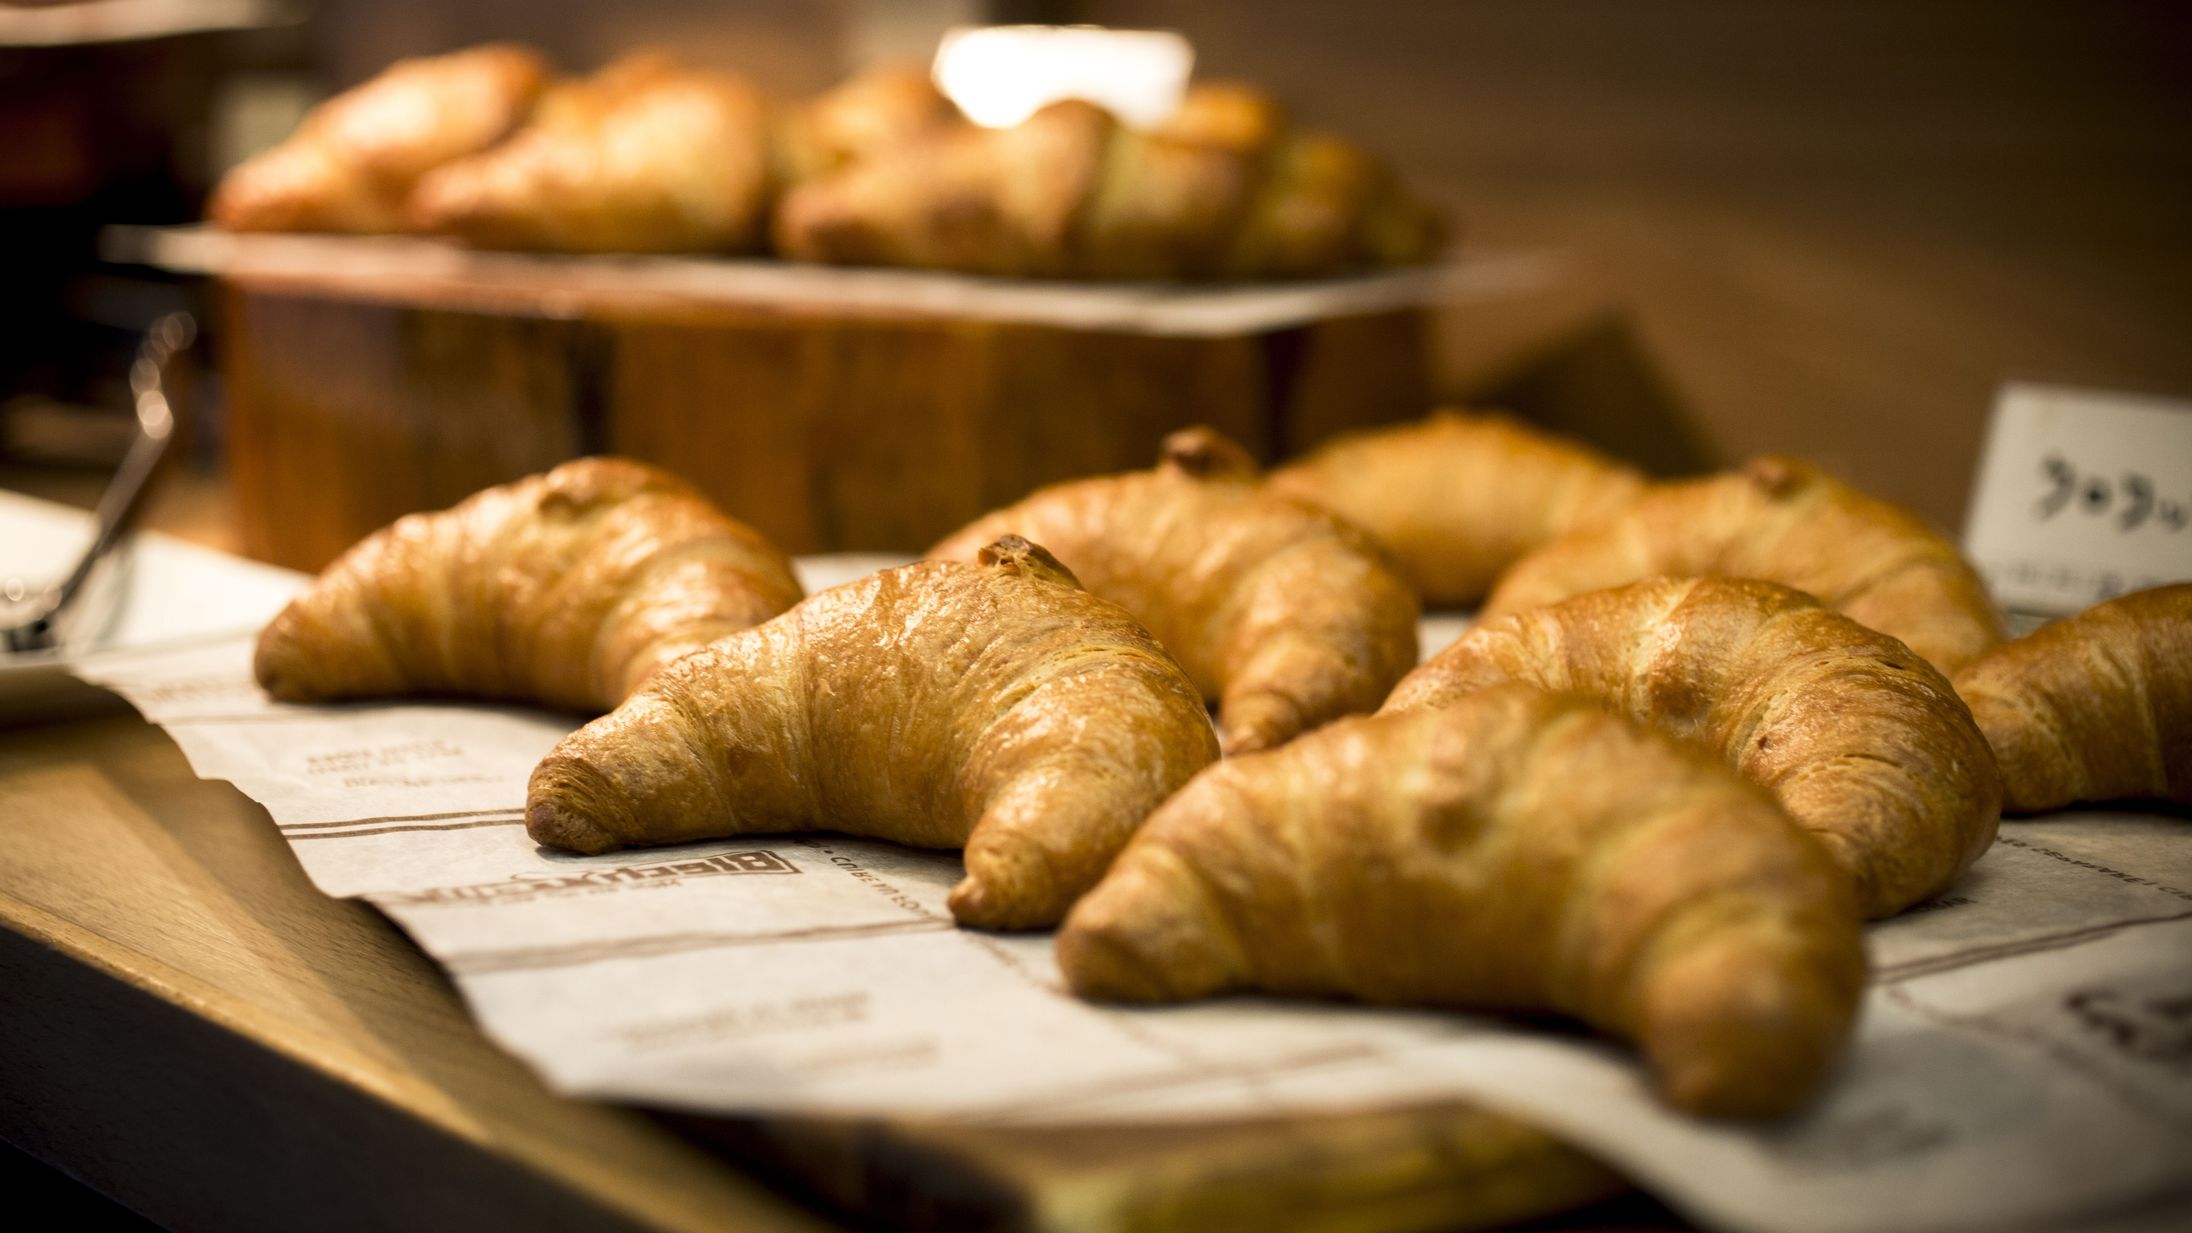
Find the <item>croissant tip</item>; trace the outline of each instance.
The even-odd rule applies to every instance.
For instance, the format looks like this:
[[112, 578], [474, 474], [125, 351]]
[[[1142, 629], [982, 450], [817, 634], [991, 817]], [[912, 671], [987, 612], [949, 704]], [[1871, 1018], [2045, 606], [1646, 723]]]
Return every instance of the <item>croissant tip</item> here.
[[1014, 931], [1048, 928], [1058, 924], [1062, 911], [1024, 901], [1015, 903], [994, 893], [989, 885], [971, 873], [955, 886], [946, 902], [956, 923], [964, 927], [989, 930]]
[[1803, 477], [1802, 466], [1790, 458], [1777, 455], [1768, 455], [1750, 459], [1744, 466], [1744, 474], [1751, 483], [1767, 494], [1774, 496], [1787, 495], [1799, 486]]
[[1199, 478], [1230, 475], [1253, 476], [1258, 469], [1255, 459], [1238, 443], [1216, 429], [1206, 425], [1198, 425], [1171, 433], [1162, 442], [1159, 464]]
[[977, 551], [977, 560], [980, 565], [1058, 582], [1078, 588], [1082, 585], [1075, 574], [1046, 549], [1020, 535], [1007, 533]]
[[534, 801], [527, 809], [526, 823], [529, 836], [539, 845], [588, 855], [606, 852], [622, 846], [616, 838], [592, 819], [565, 809], [553, 801]]

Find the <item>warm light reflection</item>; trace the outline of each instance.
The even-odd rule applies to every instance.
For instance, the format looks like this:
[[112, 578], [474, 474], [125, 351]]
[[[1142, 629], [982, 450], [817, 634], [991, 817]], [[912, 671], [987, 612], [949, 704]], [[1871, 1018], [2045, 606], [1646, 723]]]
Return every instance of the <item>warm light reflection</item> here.
[[1070, 97], [1102, 104], [1129, 124], [1146, 127], [1162, 123], [1176, 111], [1193, 67], [1193, 49], [1186, 39], [1171, 31], [1116, 30], [1090, 26], [996, 26], [956, 28], [945, 34], [932, 69], [939, 87], [976, 123], [990, 127], [1014, 126], [1044, 105]]

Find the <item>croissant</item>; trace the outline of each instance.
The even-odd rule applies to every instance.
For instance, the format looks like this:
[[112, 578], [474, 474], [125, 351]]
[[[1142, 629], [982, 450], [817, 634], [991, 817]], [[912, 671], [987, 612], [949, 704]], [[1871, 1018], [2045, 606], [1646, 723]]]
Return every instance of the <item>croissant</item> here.
[[1859, 492], [1813, 466], [1784, 456], [1754, 459], [1738, 472], [1653, 487], [1601, 526], [1582, 529], [1520, 560], [1499, 580], [1481, 614], [1496, 617], [1645, 577], [1722, 575], [1762, 578], [1806, 591], [1860, 623], [1896, 638], [1947, 674], [2004, 638], [2002, 622], [1979, 576], [1957, 551], [1913, 514]]
[[1504, 417], [1440, 411], [1419, 422], [1343, 435], [1271, 475], [1272, 488], [1327, 508], [1365, 530], [1382, 545], [1428, 606], [1470, 606], [1481, 600], [1499, 573], [1524, 555], [1563, 535], [1604, 522], [1645, 488], [1642, 475], [1572, 441], [1533, 430]]
[[409, 209], [414, 225], [484, 247], [583, 252], [758, 251], [766, 238], [768, 216], [783, 188], [883, 150], [914, 146], [927, 131], [959, 124], [957, 109], [919, 72], [891, 66], [856, 76], [802, 107], [786, 107], [739, 77], [685, 67], [664, 52], [637, 52], [613, 62], [588, 79], [559, 86], [543, 102], [533, 123], [505, 145], [432, 174], [421, 183]]
[[388, 232], [402, 229], [405, 201], [416, 181], [432, 169], [491, 146], [522, 122], [534, 105], [548, 74], [538, 53], [514, 44], [490, 44], [445, 55], [399, 61], [374, 78], [317, 106], [289, 139], [233, 168], [215, 189], [209, 212], [219, 226], [238, 231], [289, 231]]
[[941, 133], [964, 128], [966, 121], [954, 104], [935, 86], [927, 69], [915, 64], [885, 64], [861, 72], [779, 118], [778, 151], [783, 163], [781, 178], [787, 185], [805, 182], [882, 153], [914, 147]]
[[1172, 652], [1206, 698], [1219, 702], [1225, 750], [1235, 754], [1273, 745], [1342, 714], [1373, 709], [1417, 659], [1417, 605], [1411, 592], [1361, 533], [1331, 515], [1264, 490], [1240, 447], [1206, 427], [1168, 436], [1156, 469], [1055, 485], [963, 528], [929, 551], [933, 559], [967, 560], [999, 534], [1021, 534], [1051, 547], [1095, 593], [1122, 604]]
[[597, 713], [611, 709], [668, 662], [719, 637], [756, 624], [796, 604], [802, 592], [783, 556], [752, 529], [723, 514], [683, 482], [653, 467], [623, 459], [590, 457], [475, 495], [446, 512], [408, 515], [350, 548], [263, 630], [255, 651], [255, 676], [271, 695], [289, 701], [424, 694], [510, 699]]
[[1996, 648], [1965, 666], [1955, 677], [1956, 685], [2001, 764], [2006, 809], [2021, 813], [2049, 811], [2080, 801], [2162, 799], [2192, 804], [2192, 582], [2153, 588], [2116, 598]]
[[1320, 134], [1275, 133], [1251, 148], [1240, 145], [1240, 126], [1218, 141], [1195, 138], [1220, 126], [1196, 120], [1178, 131], [1136, 132], [1093, 104], [1070, 100], [1050, 105], [1011, 129], [963, 129], [903, 154], [877, 157], [789, 192], [774, 223], [778, 250], [796, 259], [843, 264], [881, 264], [1018, 276], [1169, 279], [1315, 276], [1429, 260], [1441, 240], [1434, 214], [1404, 194], [1375, 161], [1351, 144]]
[[986, 928], [1050, 926], [1092, 884], [1149, 811], [1217, 755], [1216, 740], [1198, 695], [1163, 649], [1118, 606], [1086, 593], [1048, 552], [1007, 536], [980, 552], [977, 564], [921, 562], [819, 594], [773, 622], [727, 638], [673, 666], [619, 709], [568, 737], [535, 769], [528, 795], [528, 828], [539, 843], [586, 852], [723, 835], [833, 827], [922, 847], [965, 847], [966, 875], [948, 900], [958, 921]]
[[493, 150], [442, 168], [422, 179], [409, 205], [413, 225], [483, 247], [575, 252], [745, 251], [759, 247], [773, 190], [770, 103], [760, 91], [736, 76], [685, 68], [657, 53], [638, 53], [605, 67], [591, 79], [560, 85], [542, 105], [538, 120]]
[[1702, 746], [1775, 796], [1792, 818], [1819, 838], [1855, 885], [1858, 902], [1869, 916], [1885, 917], [1945, 891], [1993, 841], [2002, 791], [1992, 753], [1946, 679], [1902, 645], [1787, 587], [1752, 579], [1649, 580], [1480, 623], [1401, 682], [1385, 706], [1392, 711], [1440, 707], [1493, 684], [1513, 680], [1596, 699], [1613, 710]]
[[1692, 752], [1581, 701], [1510, 685], [1479, 692], [1445, 709], [1347, 719], [1277, 750], [1222, 763], [1201, 774], [1150, 818], [1098, 886], [1073, 909], [1056, 941], [1060, 967], [1074, 992], [1109, 1001], [1173, 1001], [1244, 989], [1485, 1008], [1554, 1010], [1640, 1042], [1670, 1103], [1700, 1114], [1774, 1116], [1801, 1105], [1836, 1059], [1850, 1031], [1866, 972], [1860, 928], [1847, 886], [1822, 851], [1757, 789]]

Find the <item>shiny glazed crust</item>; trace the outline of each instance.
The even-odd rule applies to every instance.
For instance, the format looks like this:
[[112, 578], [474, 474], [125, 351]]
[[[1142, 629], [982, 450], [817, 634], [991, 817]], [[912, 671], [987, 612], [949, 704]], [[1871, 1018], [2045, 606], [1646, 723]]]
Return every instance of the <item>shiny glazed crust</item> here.
[[1279, 749], [1218, 764], [1196, 778], [1151, 818], [1100, 885], [1071, 913], [1057, 943], [1061, 968], [1076, 993], [1114, 1001], [1175, 1001], [1246, 988], [1400, 1003], [1559, 1011], [1640, 1043], [1669, 1102], [1700, 1114], [1774, 1116], [1800, 1106], [1829, 1070], [1848, 1037], [1865, 976], [1859, 919], [1847, 887], [1824, 853], [1756, 788], [1671, 741], [1579, 701], [1512, 684], [1480, 692], [1444, 709], [1346, 719]]
[[1090, 886], [1150, 811], [1219, 752], [1203, 703], [1174, 662], [1122, 609], [1082, 590], [1050, 555], [1014, 536], [984, 548], [976, 563], [922, 562], [824, 592], [765, 625], [727, 638], [677, 663], [620, 708], [565, 739], [535, 770], [528, 793], [528, 829], [540, 843], [586, 852], [727, 835], [830, 827], [922, 847], [965, 847], [967, 874], [949, 902], [962, 923], [1003, 929], [1051, 925]]
[[1500, 572], [1528, 553], [1568, 533], [1593, 527], [1612, 517], [1645, 487], [1642, 475], [1568, 439], [1536, 431], [1504, 417], [1440, 411], [1418, 422], [1342, 435], [1271, 475], [1272, 488], [1331, 510], [1369, 533], [1388, 553], [1428, 606], [1465, 607], [1481, 601]]
[[2113, 599], [1994, 649], [1965, 667], [1954, 681], [2001, 762], [2006, 809], [2021, 813], [2043, 812], [2081, 801], [2160, 799], [2192, 804], [2192, 582], [2149, 589]]
[[1093, 592], [1123, 605], [1171, 651], [1206, 698], [1216, 701], [1228, 753], [1268, 747], [1345, 713], [1372, 710], [1417, 659], [1417, 604], [1408, 588], [1363, 534], [1327, 513], [1265, 490], [1240, 448], [1209, 429], [1189, 429], [1167, 438], [1163, 459], [1154, 470], [1059, 484], [976, 521], [930, 550], [933, 559], [966, 560], [1000, 534], [1020, 534], [1050, 547]]
[[749, 527], [723, 514], [684, 482], [651, 466], [615, 457], [569, 462], [545, 474], [484, 491], [445, 511], [407, 516], [352, 547], [282, 611], [260, 636], [254, 661], [258, 681], [275, 697], [292, 701], [416, 695], [458, 695], [534, 702], [589, 713], [607, 711], [673, 659], [714, 639], [764, 621], [796, 603], [802, 594], [785, 557]]
[[1809, 464], [1783, 456], [1755, 459], [1739, 471], [1651, 488], [1604, 524], [1582, 529], [1524, 558], [1499, 580], [1482, 614], [1500, 616], [1650, 576], [1722, 576], [1760, 578], [1804, 591], [1862, 624], [1900, 640], [1946, 674], [2003, 639], [2001, 620], [1980, 578], [1955, 547], [1906, 510], [1867, 496]]
[[1614, 711], [1701, 746], [1774, 795], [1789, 815], [1818, 838], [1851, 879], [1866, 914], [1885, 917], [1942, 892], [1993, 842], [2000, 812], [2001, 788], [1992, 753], [1946, 679], [1903, 646], [1787, 587], [1748, 579], [1654, 579], [1483, 622], [1403, 680], [1386, 705], [1388, 710], [1435, 709], [1496, 683], [1516, 681], [1593, 698]]

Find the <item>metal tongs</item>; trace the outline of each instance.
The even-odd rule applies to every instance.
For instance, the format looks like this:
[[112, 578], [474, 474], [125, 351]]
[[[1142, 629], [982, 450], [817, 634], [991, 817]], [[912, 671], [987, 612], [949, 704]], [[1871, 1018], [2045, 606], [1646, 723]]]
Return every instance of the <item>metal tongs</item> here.
[[160, 317], [147, 332], [131, 368], [130, 380], [138, 429], [116, 473], [96, 506], [97, 531], [69, 573], [61, 581], [38, 588], [18, 577], [0, 581], [0, 619], [10, 623], [0, 631], [0, 647], [11, 653], [51, 649], [57, 642], [57, 625], [141, 506], [143, 497], [174, 432], [174, 415], [164, 390], [168, 361], [191, 345], [196, 335], [195, 321], [187, 313], [177, 312]]

